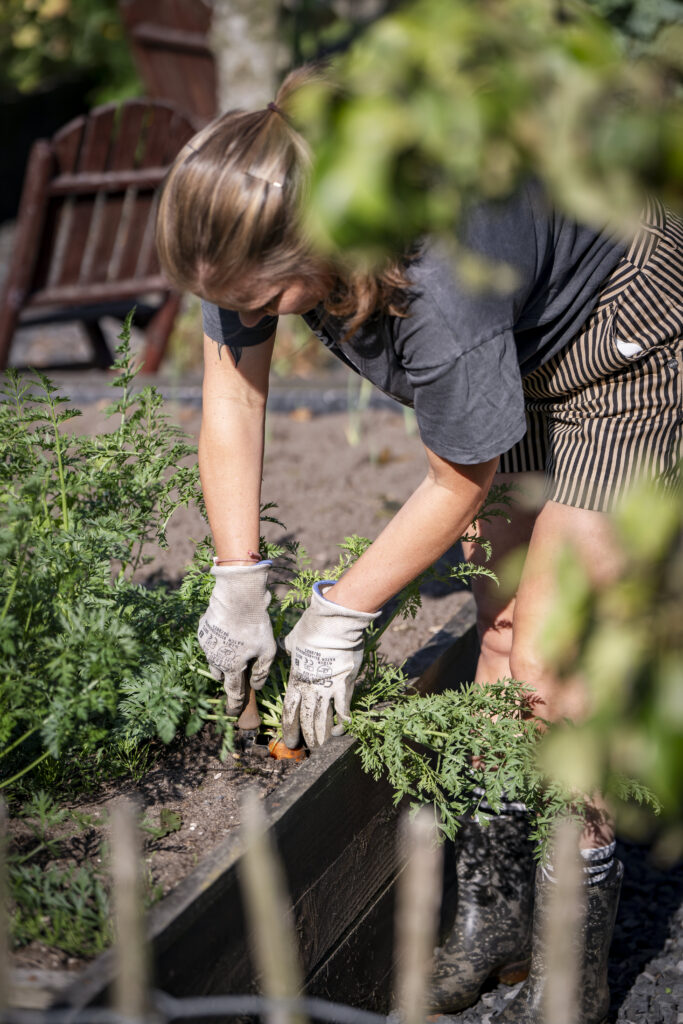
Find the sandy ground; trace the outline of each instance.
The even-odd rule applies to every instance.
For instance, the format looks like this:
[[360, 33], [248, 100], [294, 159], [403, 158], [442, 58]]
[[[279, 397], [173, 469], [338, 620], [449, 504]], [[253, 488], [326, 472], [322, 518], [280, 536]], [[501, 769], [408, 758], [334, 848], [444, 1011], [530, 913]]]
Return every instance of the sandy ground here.
[[[349, 535], [356, 534], [374, 539], [423, 478], [427, 464], [419, 439], [407, 428], [401, 410], [367, 409], [353, 425], [360, 435], [352, 445], [348, 439], [350, 420], [348, 413], [315, 414], [303, 405], [289, 413], [269, 412], [267, 419], [262, 501], [276, 503], [275, 513], [286, 529], [265, 522], [262, 532], [271, 541], [296, 540], [304, 547], [314, 568], [322, 570], [336, 563], [340, 553], [338, 545]], [[424, 590], [423, 607], [416, 619], [396, 622], [385, 634], [384, 651], [391, 660], [400, 663], [421, 646], [453, 616], [468, 597], [461, 587], [431, 584]], [[209, 532], [199, 513], [182, 509], [175, 514], [169, 526], [169, 549], [159, 553], [145, 572], [160, 573], [173, 582], [179, 581], [193, 553], [194, 543]], [[170, 401], [167, 410], [196, 443], [201, 421], [201, 409], [194, 404]], [[107, 398], [83, 406], [83, 416], [72, 422], [78, 431], [92, 432], [110, 429], [103, 411]], [[455, 548], [447, 557], [457, 561], [460, 552]]]

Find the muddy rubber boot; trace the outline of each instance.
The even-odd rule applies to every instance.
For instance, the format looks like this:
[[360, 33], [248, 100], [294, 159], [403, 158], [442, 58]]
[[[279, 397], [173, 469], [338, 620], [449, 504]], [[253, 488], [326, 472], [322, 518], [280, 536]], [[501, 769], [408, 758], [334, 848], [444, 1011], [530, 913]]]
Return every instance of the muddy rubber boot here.
[[429, 992], [430, 1013], [454, 1013], [475, 1003], [486, 981], [494, 977], [512, 985], [526, 977], [531, 957], [531, 947], [535, 864], [532, 844], [528, 838], [528, 819], [524, 813], [515, 812], [492, 817], [486, 828], [470, 818], [466, 820], [456, 838], [456, 873], [457, 895], [455, 921], [442, 946], [435, 951], [434, 967]]
[[[616, 858], [608, 875], [604, 880], [585, 888], [586, 911], [579, 937], [579, 1024], [602, 1024], [608, 1014], [610, 999], [607, 977], [608, 955], [616, 917], [624, 866]], [[547, 911], [550, 892], [553, 884], [546, 879], [540, 867], [537, 874], [534, 917], [532, 962], [528, 978], [518, 994], [502, 1012], [493, 1017], [494, 1024], [543, 1024], [546, 980], [547, 976], [544, 937], [544, 915]]]

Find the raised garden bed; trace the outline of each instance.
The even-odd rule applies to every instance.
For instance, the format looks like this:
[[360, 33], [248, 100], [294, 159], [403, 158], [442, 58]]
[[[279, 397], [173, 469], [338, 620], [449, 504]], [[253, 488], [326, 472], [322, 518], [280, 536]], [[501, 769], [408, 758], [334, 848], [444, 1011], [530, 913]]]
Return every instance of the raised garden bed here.
[[[301, 765], [287, 769], [279, 785], [263, 802], [284, 868], [294, 909], [306, 989], [311, 994], [383, 1011], [388, 1009], [392, 966], [394, 885], [402, 866], [396, 843], [397, 810], [390, 785], [364, 774], [351, 737], [343, 737], [330, 742]], [[149, 914], [149, 937], [153, 953], [155, 986], [177, 996], [254, 992], [259, 988], [249, 958], [237, 872], [242, 847], [239, 833], [233, 829]], [[106, 1001], [114, 970], [113, 953], [106, 952], [78, 973], [22, 969], [14, 973], [13, 1005], [41, 1007], [69, 1004], [80, 1007]], [[473, 678], [477, 650], [473, 604], [467, 601], [460, 612], [410, 663], [421, 692], [437, 692]]]

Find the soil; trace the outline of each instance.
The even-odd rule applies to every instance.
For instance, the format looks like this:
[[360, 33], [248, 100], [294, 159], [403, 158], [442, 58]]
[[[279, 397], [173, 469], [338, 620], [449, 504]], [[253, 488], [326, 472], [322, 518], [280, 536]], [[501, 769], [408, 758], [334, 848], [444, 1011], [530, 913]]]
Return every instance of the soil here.
[[[294, 762], [273, 760], [263, 744], [232, 756], [223, 764], [217, 756], [219, 743], [208, 729], [165, 751], [139, 782], [122, 780], [107, 786], [95, 796], [85, 796], [67, 803], [71, 809], [94, 819], [94, 825], [72, 836], [70, 826], [62, 843], [60, 858], [43, 864], [77, 865], [92, 859], [99, 866], [103, 858], [102, 844], [109, 840], [108, 811], [111, 800], [124, 796], [132, 800], [138, 808], [143, 824], [143, 855], [145, 882], [150, 899], [155, 902], [164, 896], [195, 867], [200, 859], [239, 826], [241, 804], [246, 789], [256, 789], [261, 797], [266, 797], [274, 790], [286, 773], [296, 769]], [[12, 953], [14, 967], [50, 970], [77, 970], [86, 960], [38, 942], [33, 942]], [[144, 825], [158, 827], [162, 810], [178, 813], [180, 821], [178, 829], [156, 840], [144, 830]], [[21, 854], [36, 845], [19, 820], [13, 819], [9, 825], [14, 847]]]

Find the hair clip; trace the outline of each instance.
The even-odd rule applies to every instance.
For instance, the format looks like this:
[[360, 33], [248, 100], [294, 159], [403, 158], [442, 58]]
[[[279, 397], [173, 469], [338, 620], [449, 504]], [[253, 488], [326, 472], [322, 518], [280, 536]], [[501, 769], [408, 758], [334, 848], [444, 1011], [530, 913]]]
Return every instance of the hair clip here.
[[283, 188], [283, 183], [279, 181], [272, 181], [250, 171], [243, 172], [248, 176], [272, 186], [276, 188]]

